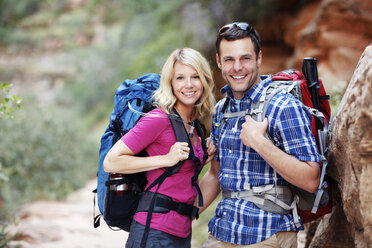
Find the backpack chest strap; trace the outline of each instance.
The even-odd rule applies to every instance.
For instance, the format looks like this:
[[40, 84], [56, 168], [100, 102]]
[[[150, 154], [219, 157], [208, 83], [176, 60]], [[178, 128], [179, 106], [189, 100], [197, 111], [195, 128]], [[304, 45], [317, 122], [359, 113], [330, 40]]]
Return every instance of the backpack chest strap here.
[[[235, 118], [237, 118], [235, 125], [233, 129], [237, 131], [237, 128], [239, 120], [247, 115], [251, 116], [255, 121], [262, 122], [265, 117], [264, 115], [264, 111], [267, 106], [266, 101], [265, 94], [263, 94], [257, 102], [252, 102], [251, 106], [248, 108], [244, 110], [236, 112], [225, 112], [227, 105], [222, 112], [222, 118], [220, 125], [223, 125], [226, 119]], [[266, 93], [266, 87], [264, 90], [265, 90]]]
[[[232, 130], [234, 131], [232, 132], [237, 132], [238, 130], [238, 124], [240, 119], [245, 117], [247, 115], [251, 116], [254, 120], [258, 121], [262, 121], [263, 119], [262, 115], [263, 111], [263, 104], [258, 104], [257, 103], [258, 107], [248, 108], [242, 111], [234, 112], [227, 112], [223, 113], [221, 123], [222, 126], [225, 123], [226, 119], [235, 118], [237, 118], [235, 122], [235, 124]], [[261, 105], [261, 109], [260, 107]]]
[[222, 118], [225, 119], [238, 117], [238, 119], [247, 115], [253, 116], [257, 116], [261, 114], [262, 113], [262, 109], [259, 109], [249, 108], [247, 109], [242, 111], [234, 112], [227, 112], [223, 114]]

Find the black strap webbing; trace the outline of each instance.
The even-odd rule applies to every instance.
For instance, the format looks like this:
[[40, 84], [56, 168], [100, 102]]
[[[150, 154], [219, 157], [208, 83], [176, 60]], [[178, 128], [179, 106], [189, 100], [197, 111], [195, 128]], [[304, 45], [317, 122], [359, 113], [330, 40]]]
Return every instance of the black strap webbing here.
[[225, 98], [226, 98], [223, 106], [221, 110], [222, 113], [226, 113], [224, 112], [226, 111], [228, 104], [229, 106], [230, 98], [226, 96]]
[[[152, 215], [156, 200], [157, 197], [155, 196], [157, 195], [156, 193], [152, 200], [150, 204], [149, 211], [148, 210], [147, 216], [145, 228], [143, 236], [141, 242], [141, 248], [145, 248], [150, 228], [151, 221]], [[164, 177], [163, 181], [159, 183], [157, 188], [155, 192], [155, 194], [158, 190], [162, 182], [164, 181], [166, 177]], [[163, 175], [165, 172], [162, 174]]]
[[120, 118], [120, 116], [118, 113], [113, 121], [112, 120], [109, 126], [110, 132], [111, 130], [114, 134], [114, 136], [112, 140], [112, 147], [124, 134], [124, 133], [122, 129], [122, 125], [123, 123]]
[[[191, 180], [193, 185], [196, 189], [198, 193], [199, 199], [199, 206], [203, 206], [203, 199], [201, 191], [197, 183], [199, 172], [199, 168], [201, 168], [201, 162], [195, 155], [191, 143], [184, 125], [183, 121], [175, 109], [173, 109], [176, 115], [169, 118], [177, 140], [179, 142], [187, 142], [190, 149], [190, 154], [188, 159], [192, 160], [195, 166], [195, 171], [194, 175]], [[141, 242], [141, 247], [145, 248], [150, 228], [151, 220], [157, 197], [157, 192], [160, 186], [168, 176], [172, 175], [178, 172], [182, 165], [183, 165], [184, 161], [180, 161], [175, 165], [171, 167], [166, 168], [164, 172], [145, 190], [145, 194], [147, 192], [156, 185], [158, 186], [155, 192], [155, 196], [152, 198], [147, 215], [146, 224], [143, 236]], [[202, 140], [202, 146], [204, 151], [204, 155], [203, 159], [205, 163], [207, 156], [207, 151], [204, 132], [202, 129], [202, 124], [198, 123], [196, 126], [197, 131]], [[198, 210], [193, 209], [194, 212]]]
[[321, 95], [319, 96], [320, 100], [330, 100], [330, 96], [328, 95]]
[[[185, 128], [182, 120], [177, 113], [177, 116], [172, 116], [170, 119], [171, 124], [175, 134], [177, 142], [187, 142], [191, 152], [192, 148], [187, 132]], [[179, 161], [177, 164], [169, 168], [169, 171], [170, 169], [172, 175], [178, 172], [181, 166], [183, 165], [184, 161]]]
[[[173, 201], [174, 200], [170, 197], [166, 195], [160, 193], [156, 193], [157, 196], [157, 197], [153, 211], [153, 213], [167, 213], [172, 210], [182, 215], [187, 216], [191, 218], [194, 217], [198, 218], [198, 208], [192, 204], [188, 204], [183, 202], [179, 202]], [[137, 208], [137, 212], [147, 212], [149, 211], [149, 207], [152, 200], [155, 195], [155, 193], [150, 191], [148, 192], [142, 196]]]
[[198, 208], [193, 205], [184, 203], [182, 202], [175, 202], [175, 201], [159, 197], [158, 197], [156, 201], [156, 205], [161, 207], [166, 208], [169, 210], [172, 210], [182, 215], [189, 216], [190, 218], [194, 216], [197, 217], [195, 210], [198, 210]]
[[195, 127], [198, 134], [201, 139], [201, 143], [203, 151], [204, 151], [203, 162], [204, 162], [204, 164], [208, 157], [208, 153], [207, 149], [206, 140], [205, 133], [206, 135], [206, 129], [204, 125], [197, 119], [195, 121]]
[[169, 175], [170, 177], [170, 170], [166, 170], [145, 190], [145, 194], [146, 193], [152, 188], [156, 185], [158, 185], [158, 186], [155, 192], [155, 196], [152, 199], [150, 204], [149, 209], [147, 216], [145, 228], [143, 236], [141, 242], [141, 248], [145, 248], [149, 232], [150, 228], [151, 221], [153, 210], [155, 206], [157, 192], [160, 186]]
[[[177, 117], [172, 116], [170, 120], [175, 133], [177, 141], [187, 142], [190, 149], [189, 159], [192, 160], [195, 167], [195, 171], [193, 176], [191, 179], [191, 184], [194, 186], [198, 193], [198, 200], [199, 206], [203, 206], [203, 200], [202, 193], [199, 186], [197, 182], [200, 169], [202, 165], [200, 160], [196, 157], [192, 147], [191, 142], [188, 135], [184, 125], [182, 119], [178, 113], [174, 107], [173, 110]], [[204, 131], [202, 128], [202, 124], [199, 120], [195, 120], [195, 127], [198, 134], [202, 141], [202, 146], [204, 153], [203, 159], [204, 163], [208, 157]], [[176, 172], [182, 167], [177, 164], [173, 168], [171, 173]]]

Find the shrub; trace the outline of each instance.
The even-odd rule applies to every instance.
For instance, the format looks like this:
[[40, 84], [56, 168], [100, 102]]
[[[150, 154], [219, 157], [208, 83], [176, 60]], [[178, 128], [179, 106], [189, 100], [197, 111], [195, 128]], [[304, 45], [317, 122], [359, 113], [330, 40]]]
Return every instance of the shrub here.
[[3, 207], [0, 215], [0, 219], [11, 215], [23, 204], [33, 200], [42, 199], [58, 199], [63, 197], [68, 193], [84, 185], [88, 178], [94, 175], [96, 169], [95, 162], [98, 148], [89, 138], [79, 125], [79, 117], [75, 116], [72, 111], [61, 111], [53, 107], [43, 108], [29, 100], [13, 119], [0, 119], [0, 141], [0, 162], [8, 179], [7, 183], [1, 184], [0, 191], [3, 201]]

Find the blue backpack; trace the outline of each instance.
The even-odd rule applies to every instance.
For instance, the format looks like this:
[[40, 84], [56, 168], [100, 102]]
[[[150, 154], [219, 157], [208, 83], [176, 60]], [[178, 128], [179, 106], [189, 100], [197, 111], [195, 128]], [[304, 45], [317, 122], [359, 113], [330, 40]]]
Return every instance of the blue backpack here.
[[[177, 203], [168, 198], [164, 195], [159, 194], [155, 197], [148, 193], [142, 201], [142, 205], [138, 206], [141, 198], [150, 189], [156, 185], [160, 186], [163, 181], [168, 177], [178, 172], [184, 161], [181, 161], [175, 165], [165, 169], [163, 174], [156, 179], [146, 190], [145, 187], [147, 183], [146, 176], [146, 172], [135, 173], [126, 175], [122, 174], [104, 172], [103, 162], [108, 152], [115, 143], [136, 124], [143, 114], [148, 112], [155, 108], [152, 98], [154, 91], [159, 87], [160, 75], [156, 74], [147, 74], [134, 80], [125, 80], [118, 88], [115, 93], [114, 102], [114, 108], [110, 117], [110, 123], [101, 138], [101, 146], [99, 152], [99, 165], [97, 175], [97, 188], [92, 192], [97, 194], [98, 207], [101, 213], [94, 217], [94, 227], [97, 228], [100, 224], [100, 218], [103, 217], [109, 227], [129, 231], [133, 216], [137, 210], [149, 212], [146, 228], [148, 233], [152, 212], [166, 212], [172, 210], [184, 215], [197, 217], [198, 209], [192, 205], [188, 206], [184, 203]], [[169, 118], [176, 136], [177, 141], [188, 142], [191, 149], [189, 159], [193, 160], [195, 167], [195, 174], [191, 182], [199, 192], [199, 202], [202, 207], [202, 199], [200, 190], [197, 184], [197, 180], [201, 165], [201, 161], [194, 155], [190, 141], [182, 120], [174, 109]], [[197, 119], [193, 124], [202, 142], [201, 142], [204, 152], [204, 163], [207, 158], [207, 151], [205, 139], [206, 130], [202, 123]], [[136, 156], [147, 156], [144, 151]], [[148, 202], [146, 209], [144, 209], [143, 202]], [[144, 243], [148, 235], [144, 235]], [[159, 200], [155, 198], [164, 198]]]
[[[106, 182], [108, 182], [109, 177], [109, 173], [104, 171], [103, 166], [103, 162], [107, 153], [116, 142], [127, 132], [132, 128], [141, 116], [141, 115], [129, 109], [131, 108], [139, 112], [149, 112], [143, 109], [147, 108], [152, 101], [151, 98], [154, 91], [159, 87], [160, 75], [156, 74], [148, 74], [134, 80], [126, 80], [116, 89], [114, 100], [114, 108], [110, 116], [110, 123], [101, 138], [101, 144], [99, 152], [99, 165], [97, 175], [97, 187], [93, 192], [97, 194], [97, 198], [98, 208], [109, 226], [117, 226], [114, 220], [106, 220], [105, 215], [105, 211], [107, 188]], [[94, 226], [97, 227], [100, 225], [100, 219], [101, 215], [94, 216]]]

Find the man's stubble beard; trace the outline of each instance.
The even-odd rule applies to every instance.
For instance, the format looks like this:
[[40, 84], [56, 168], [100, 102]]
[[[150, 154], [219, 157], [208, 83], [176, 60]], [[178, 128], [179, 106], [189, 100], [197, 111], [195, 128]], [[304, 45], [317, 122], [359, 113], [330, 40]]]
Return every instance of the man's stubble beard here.
[[251, 73], [251, 76], [249, 80], [248, 81], [247, 88], [242, 91], [234, 91], [232, 85], [233, 85], [228, 79], [228, 77], [224, 75], [223, 76], [225, 80], [228, 84], [229, 86], [233, 91], [233, 92], [242, 93], [244, 95], [258, 83], [260, 81], [258, 80], [259, 76], [258, 66], [256, 63], [256, 68], [255, 73]]

